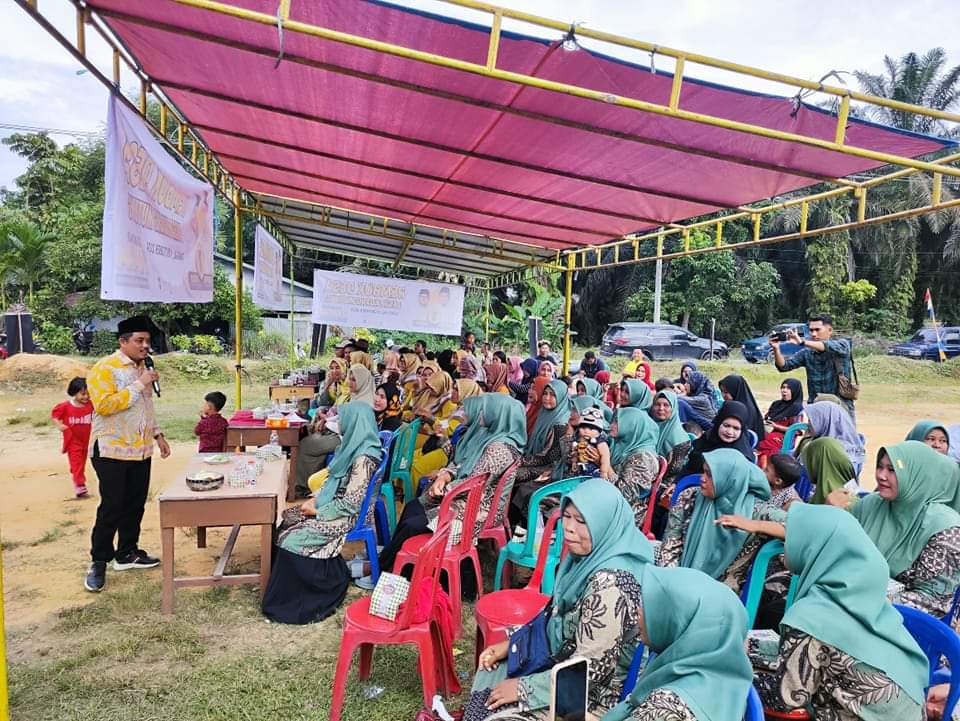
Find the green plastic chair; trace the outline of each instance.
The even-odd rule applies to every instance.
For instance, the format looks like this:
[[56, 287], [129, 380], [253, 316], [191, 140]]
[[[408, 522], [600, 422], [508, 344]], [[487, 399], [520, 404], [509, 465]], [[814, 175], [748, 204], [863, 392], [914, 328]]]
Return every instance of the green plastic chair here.
[[[540, 503], [548, 496], [559, 496], [560, 501], [583, 481], [593, 476], [580, 476], [553, 482], [535, 491], [530, 500], [528, 511], [528, 530], [524, 543], [510, 542], [500, 549], [494, 579], [494, 591], [500, 591], [503, 572], [506, 562], [534, 569], [537, 564], [537, 551], [534, 547], [536, 526]], [[553, 543], [546, 561], [541, 586], [541, 592], [546, 595], [551, 595], [554, 583], [557, 565], [560, 559], [563, 544], [562, 519], [558, 523]]]
[[[753, 628], [756, 619], [770, 561], [774, 557], [784, 553], [784, 543], [780, 540], [770, 540], [762, 546], [755, 557], [746, 585], [746, 596], [744, 603], [748, 618], [748, 628]], [[798, 576], [792, 575], [786, 602], [786, 608], [790, 608], [797, 590]]]
[[[394, 481], [399, 480], [403, 481], [404, 497], [404, 504], [416, 498], [415, 481], [412, 477], [412, 470], [416, 439], [421, 425], [421, 419], [417, 418], [401, 427], [395, 434], [390, 470], [385, 485], [390, 487], [390, 494], [389, 498], [393, 498]], [[393, 506], [395, 516], [395, 502]]]

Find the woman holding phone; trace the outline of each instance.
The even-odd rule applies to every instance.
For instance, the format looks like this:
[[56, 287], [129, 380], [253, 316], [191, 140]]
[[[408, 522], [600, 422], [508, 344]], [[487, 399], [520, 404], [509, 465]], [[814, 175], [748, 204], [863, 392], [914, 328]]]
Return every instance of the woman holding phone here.
[[[546, 639], [552, 659], [557, 663], [575, 657], [589, 660], [588, 685], [588, 705], [590, 713], [600, 717], [617, 703], [639, 638], [636, 620], [640, 611], [640, 577], [645, 567], [652, 565], [652, 546], [636, 528], [632, 509], [614, 486], [603, 479], [590, 479], [583, 482], [565, 498], [562, 506], [564, 539], [569, 553], [561, 563], [552, 597], [547, 607]], [[478, 721], [508, 710], [517, 718], [541, 721], [547, 720], [552, 694], [552, 669], [549, 665], [536, 672], [508, 679], [510, 641], [506, 640], [488, 647], [482, 652], [471, 695], [465, 709], [464, 721]]]

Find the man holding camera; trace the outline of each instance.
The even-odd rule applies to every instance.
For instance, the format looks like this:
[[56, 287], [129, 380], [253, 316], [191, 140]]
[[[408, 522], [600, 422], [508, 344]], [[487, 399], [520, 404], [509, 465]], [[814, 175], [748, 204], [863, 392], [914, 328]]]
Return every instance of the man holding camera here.
[[[784, 339], [773, 335], [769, 340], [774, 352], [775, 365], [781, 373], [804, 367], [807, 372], [808, 400], [813, 401], [820, 394], [831, 394], [839, 397], [850, 414], [854, 416], [854, 403], [849, 390], [852, 366], [852, 351], [849, 341], [842, 339], [833, 339], [832, 317], [828, 314], [817, 314], [808, 319], [809, 339], [802, 338], [795, 328], [788, 330]], [[780, 347], [781, 342], [788, 342], [803, 346], [801, 350], [785, 360]]]

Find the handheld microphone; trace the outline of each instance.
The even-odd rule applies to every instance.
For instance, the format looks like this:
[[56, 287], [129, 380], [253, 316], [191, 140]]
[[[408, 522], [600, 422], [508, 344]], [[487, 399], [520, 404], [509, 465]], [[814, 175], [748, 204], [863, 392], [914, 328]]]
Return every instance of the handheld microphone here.
[[[148, 355], [145, 357], [144, 362], [145, 367], [149, 370], [153, 370], [155, 366], [152, 357]], [[160, 397], [161, 394], [159, 380], [154, 380], [152, 383], [153, 390], [157, 397]]]

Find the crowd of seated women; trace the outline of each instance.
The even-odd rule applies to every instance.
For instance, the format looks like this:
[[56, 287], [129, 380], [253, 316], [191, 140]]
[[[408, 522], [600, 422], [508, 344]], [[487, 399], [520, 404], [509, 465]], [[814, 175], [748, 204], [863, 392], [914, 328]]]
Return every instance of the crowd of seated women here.
[[[351, 579], [340, 555], [384, 452], [377, 433], [419, 421], [412, 468], [423, 492], [406, 499], [394, 533], [378, 555], [381, 569], [391, 570], [405, 540], [436, 531], [440, 502], [470, 478], [485, 478], [475, 529], [453, 525], [450, 543], [506, 516], [517, 538], [523, 538], [534, 492], [555, 480], [582, 479], [559, 503], [565, 551], [547, 607], [546, 635], [552, 664], [577, 655], [589, 659], [589, 708], [594, 717], [640, 721], [715, 721], [741, 719], [751, 684], [772, 714], [806, 710], [814, 719], [921, 719], [937, 713], [937, 701], [926, 701], [927, 661], [891, 603], [906, 605], [947, 620], [960, 579], [960, 466], [950, 454], [949, 429], [937, 421], [919, 421], [899, 443], [880, 448], [875, 463], [876, 492], [866, 494], [857, 482], [865, 462], [864, 441], [846, 407], [830, 397], [804, 400], [801, 383], [789, 377], [766, 412], [762, 412], [745, 378], [732, 374], [715, 383], [690, 362], [676, 379], [655, 380], [640, 355], [614, 380], [607, 368], [559, 379], [551, 360], [483, 353], [469, 346], [430, 357], [422, 350], [386, 353], [379, 368], [364, 351], [332, 360], [311, 433], [302, 443], [296, 482], [312, 497], [285, 512], [264, 609], [274, 619], [298, 623], [323, 619], [341, 605]], [[546, 719], [550, 693], [550, 666], [509, 676], [510, 640], [484, 648], [463, 718]], [[754, 627], [775, 630], [779, 635], [752, 636], [741, 598], [760, 548], [775, 538], [785, 543], [760, 580], [764, 589]], [[652, 652], [634, 688], [624, 687], [637, 648]], [[783, 447], [786, 432], [798, 423], [807, 424], [796, 448]], [[462, 584], [468, 596], [480, 590], [482, 578]], [[502, 476], [512, 468], [503, 496], [494, 492]], [[697, 479], [676, 493], [678, 480], [693, 475]], [[656, 518], [650, 538], [643, 531], [649, 514]]]

